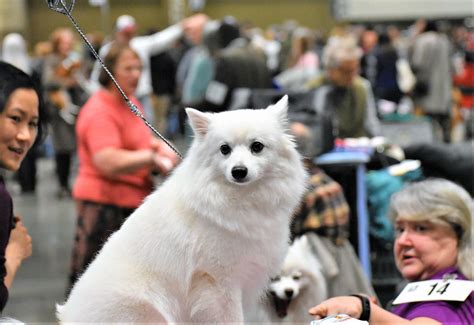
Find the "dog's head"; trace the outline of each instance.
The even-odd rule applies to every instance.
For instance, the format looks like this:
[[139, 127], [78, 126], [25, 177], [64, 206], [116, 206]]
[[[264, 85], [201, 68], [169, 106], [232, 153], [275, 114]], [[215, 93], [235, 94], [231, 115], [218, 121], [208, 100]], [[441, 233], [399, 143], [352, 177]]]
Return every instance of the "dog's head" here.
[[193, 147], [198, 147], [197, 151], [204, 163], [212, 168], [217, 177], [222, 177], [229, 183], [239, 185], [247, 185], [262, 179], [271, 171], [275, 171], [277, 161], [295, 147], [291, 137], [287, 132], [288, 126], [287, 115], [288, 99], [285, 95], [281, 100], [265, 109], [249, 109], [230, 111], [219, 113], [204, 113], [190, 108], [186, 109], [190, 124], [195, 134]]
[[304, 295], [310, 296], [310, 300], [319, 301], [318, 297], [326, 295], [325, 281], [321, 272], [322, 266], [313, 254], [311, 246], [306, 235], [295, 239], [295, 240], [289, 248], [278, 276], [274, 277], [271, 281], [268, 291], [277, 314], [281, 319], [287, 315], [292, 303]]
[[272, 279], [269, 289], [269, 293], [273, 302], [278, 317], [283, 318], [287, 315], [290, 304], [293, 300], [297, 298], [301, 291], [306, 289], [311, 283], [304, 272], [297, 269], [295, 269], [288, 273], [283, 273]]

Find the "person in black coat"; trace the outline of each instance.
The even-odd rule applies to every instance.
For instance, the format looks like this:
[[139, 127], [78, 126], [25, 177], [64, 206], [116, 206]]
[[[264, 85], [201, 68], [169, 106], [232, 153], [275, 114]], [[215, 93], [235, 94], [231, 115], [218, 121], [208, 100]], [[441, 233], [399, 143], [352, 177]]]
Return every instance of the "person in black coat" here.
[[249, 43], [247, 39], [241, 37], [239, 27], [235, 22], [223, 20], [217, 32], [217, 37], [220, 49], [215, 56], [215, 70], [214, 77], [207, 89], [205, 101], [197, 107], [201, 110], [217, 112], [228, 110], [232, 100], [232, 96], [235, 89], [240, 88], [258, 89], [271, 88], [272, 86], [271, 74], [267, 67], [265, 54], [260, 50]]

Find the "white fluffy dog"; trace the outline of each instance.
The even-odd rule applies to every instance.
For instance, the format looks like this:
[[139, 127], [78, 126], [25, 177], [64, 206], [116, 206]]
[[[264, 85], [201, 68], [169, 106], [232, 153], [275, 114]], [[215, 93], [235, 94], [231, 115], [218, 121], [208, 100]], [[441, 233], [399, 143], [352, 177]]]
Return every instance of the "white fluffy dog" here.
[[147, 199], [108, 240], [101, 251], [75, 285], [67, 301], [56, 309], [60, 322], [243, 322], [243, 309], [250, 305], [254, 305], [264, 290], [270, 276], [276, 274], [284, 258], [288, 243], [290, 219], [306, 188], [306, 173], [291, 137], [287, 132], [287, 111], [288, 101], [286, 95], [276, 104], [262, 110], [239, 110], [213, 114], [186, 109], [196, 137], [186, 157], [164, 184]]
[[270, 283], [268, 299], [264, 304], [264, 309], [266, 314], [265, 319], [260, 319], [261, 321], [282, 322], [295, 324], [300, 323], [308, 324], [315, 318], [308, 314], [309, 309], [328, 298], [328, 294], [326, 280], [323, 274], [323, 268], [313, 251], [306, 235], [295, 239], [289, 249], [280, 272]]

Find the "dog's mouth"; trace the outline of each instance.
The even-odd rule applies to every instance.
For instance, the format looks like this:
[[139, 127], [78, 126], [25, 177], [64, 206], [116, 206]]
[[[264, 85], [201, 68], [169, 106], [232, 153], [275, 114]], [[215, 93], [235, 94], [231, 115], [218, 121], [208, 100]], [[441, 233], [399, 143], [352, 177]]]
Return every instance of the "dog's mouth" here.
[[289, 306], [292, 300], [291, 298], [289, 299], [281, 299], [276, 296], [272, 295], [273, 304], [278, 317], [281, 318], [283, 318], [287, 316]]
[[232, 181], [234, 184], [241, 185], [247, 185], [245, 184], [249, 183], [249, 179], [247, 178], [243, 179], [232, 179]]

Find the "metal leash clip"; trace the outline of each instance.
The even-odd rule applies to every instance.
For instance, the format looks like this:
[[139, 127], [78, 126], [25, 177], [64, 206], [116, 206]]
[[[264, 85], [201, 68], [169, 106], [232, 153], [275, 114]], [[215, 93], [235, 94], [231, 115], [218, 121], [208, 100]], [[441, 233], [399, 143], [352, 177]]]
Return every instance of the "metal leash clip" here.
[[69, 5], [67, 5], [66, 0], [46, 0], [48, 7], [52, 10], [67, 16], [88, 47], [91, 52], [98, 61], [107, 74], [111, 79], [113, 83], [129, 107], [132, 113], [138, 117], [163, 141], [182, 159], [183, 157], [181, 153], [162, 135], [156, 130], [140, 111], [135, 104], [134, 105], [124, 92], [118, 83], [109, 70], [105, 65], [102, 60], [73, 17], [72, 18], [71, 12], [73, 9], [75, 4], [75, 0], [69, 0]]
[[73, 9], [75, 4], [75, 0], [71, 0], [69, 6], [65, 5], [67, 1], [61, 0], [46, 0], [47, 3], [49, 8], [52, 10], [53, 10], [62, 14], [66, 14], [67, 12], [71, 12]]

